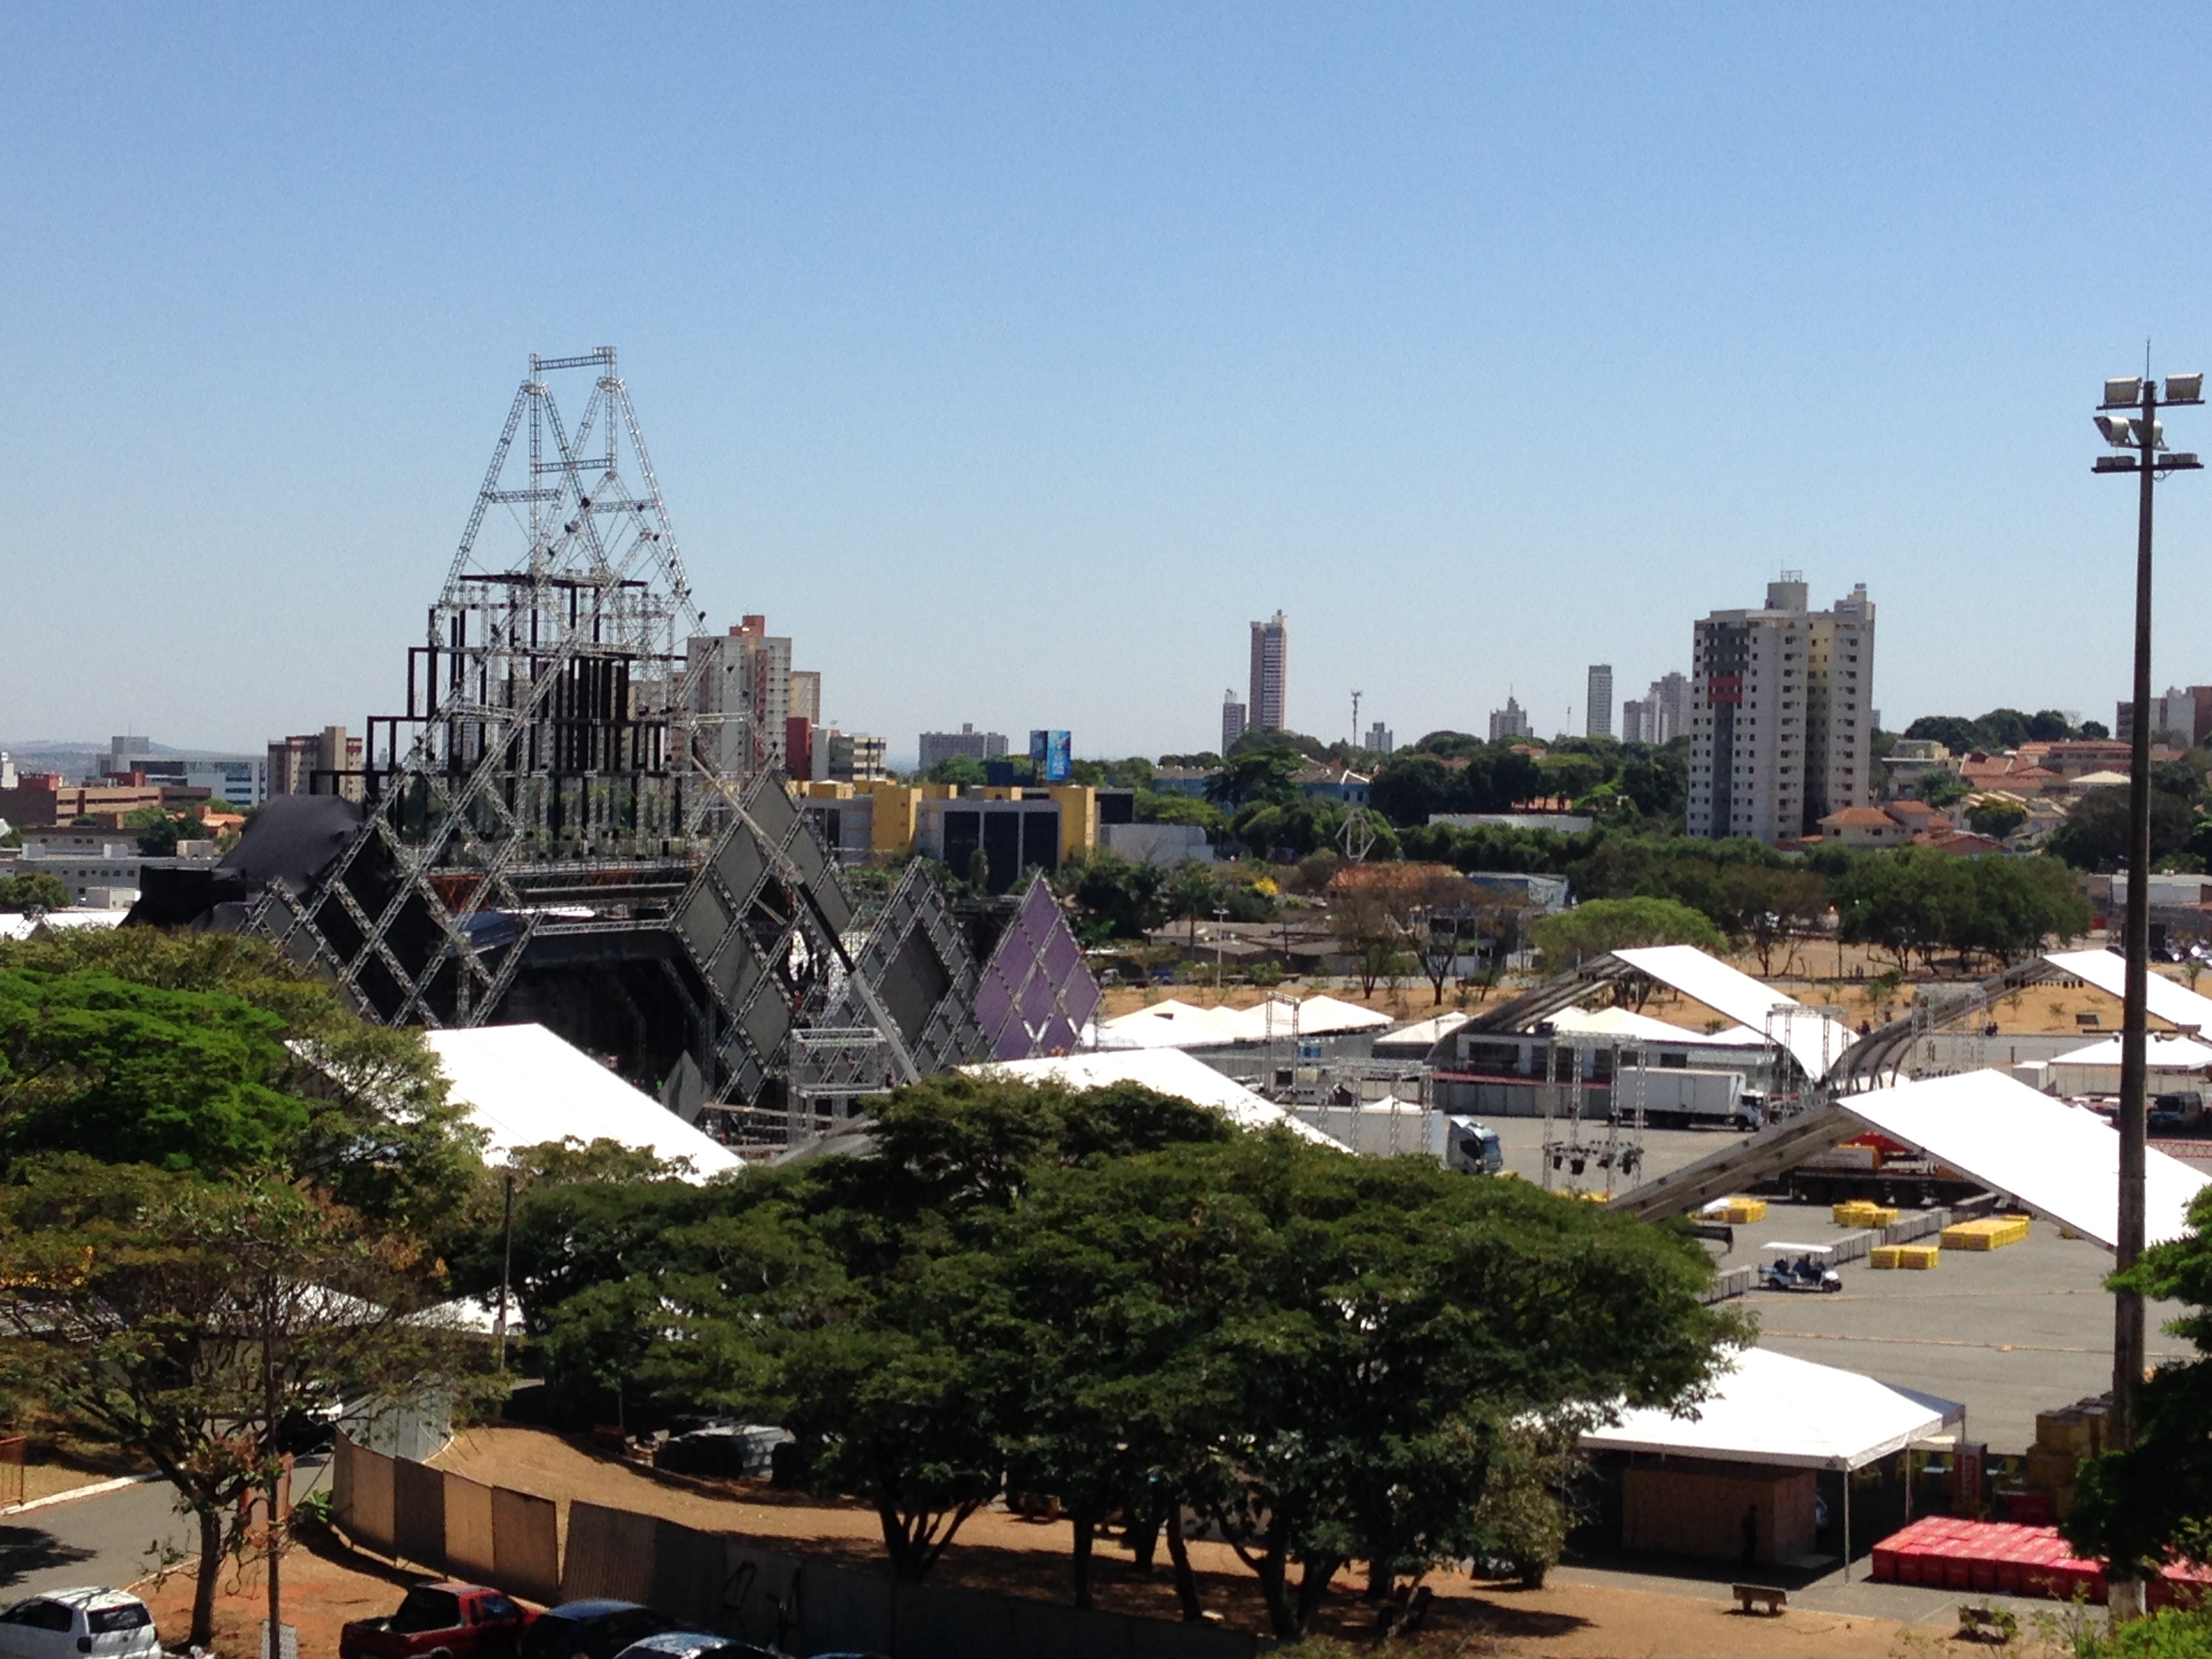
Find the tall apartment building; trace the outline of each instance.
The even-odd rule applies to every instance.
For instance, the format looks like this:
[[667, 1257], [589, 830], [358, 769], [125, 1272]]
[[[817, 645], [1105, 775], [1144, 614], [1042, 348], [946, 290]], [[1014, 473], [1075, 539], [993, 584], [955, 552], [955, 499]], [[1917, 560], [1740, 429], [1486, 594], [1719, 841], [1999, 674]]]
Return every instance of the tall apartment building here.
[[793, 671], [787, 676], [787, 718], [805, 720], [811, 725], [819, 725], [822, 721], [821, 673], [817, 671]]
[[[687, 660], [697, 669], [696, 712], [709, 718], [703, 739], [711, 765], [726, 775], [744, 776], [788, 766], [787, 720], [790, 714], [792, 641], [787, 636], [768, 636], [764, 616], [749, 615], [724, 635], [694, 636], [687, 643]], [[811, 689], [818, 703], [818, 674]]]
[[1492, 741], [1511, 738], [1528, 738], [1531, 734], [1531, 727], [1526, 714], [1513, 696], [1510, 695], [1505, 709], [1492, 712], [1489, 718], [1489, 737]]
[[349, 736], [343, 726], [330, 726], [319, 733], [295, 734], [267, 744], [264, 773], [267, 795], [338, 793], [353, 799], [360, 799], [363, 793], [360, 775], [364, 757], [363, 738]]
[[[2172, 741], [2179, 747], [2192, 747], [2206, 740], [2208, 715], [2212, 715], [2212, 688], [2195, 687], [2185, 689], [2170, 688], [2164, 696], [2153, 697], [2150, 705], [2152, 741]], [[2133, 737], [2133, 699], [2118, 701], [2113, 730], [2115, 740], [2128, 741]]]
[[1368, 751], [1387, 755], [1394, 751], [1395, 745], [1393, 734], [1380, 720], [1370, 725], [1364, 746]]
[[1690, 692], [1686, 678], [1680, 672], [1670, 672], [1661, 679], [1651, 683], [1644, 698], [1625, 700], [1621, 705], [1620, 739], [1625, 743], [1641, 743], [1659, 747], [1686, 732]]
[[1873, 804], [1871, 696], [1875, 610], [1863, 583], [1828, 611], [1811, 611], [1802, 574], [1788, 571], [1768, 589], [1763, 608], [1715, 612], [1694, 625], [1687, 832], [1693, 836], [1750, 836], [1772, 843], [1811, 833], [1822, 816], [1845, 807]]
[[1588, 668], [1585, 735], [1589, 737], [1610, 736], [1613, 732], [1613, 672], [1610, 665], [1592, 665]]
[[1221, 733], [1220, 753], [1225, 757], [1245, 731], [1248, 721], [1248, 704], [1237, 700], [1232, 688], [1225, 690], [1221, 714]]
[[1287, 624], [1285, 614], [1279, 610], [1268, 622], [1252, 622], [1248, 716], [1250, 727], [1264, 732], [1286, 730], [1287, 659]]
[[1005, 757], [1008, 753], [1006, 737], [1002, 733], [978, 732], [971, 723], [963, 723], [958, 732], [925, 732], [919, 735], [919, 767], [924, 772], [942, 761], [957, 758], [983, 760]]

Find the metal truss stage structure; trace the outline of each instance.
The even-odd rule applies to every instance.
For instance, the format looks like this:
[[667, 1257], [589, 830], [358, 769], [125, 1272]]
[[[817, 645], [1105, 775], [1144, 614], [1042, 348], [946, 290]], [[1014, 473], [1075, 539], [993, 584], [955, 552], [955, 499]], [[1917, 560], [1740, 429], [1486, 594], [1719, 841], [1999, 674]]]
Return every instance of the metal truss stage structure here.
[[[530, 360], [421, 644], [409, 649], [404, 713], [371, 717], [359, 764], [314, 775], [310, 795], [272, 798], [215, 872], [157, 872], [132, 921], [226, 928], [265, 937], [370, 1018], [392, 1024], [544, 1024], [695, 1118], [712, 1108], [736, 1139], [777, 1146], [819, 1130], [869, 1094], [972, 1060], [1052, 1053], [1059, 1028], [1014, 1035], [987, 995], [993, 1030], [978, 1020], [977, 996], [1000, 969], [917, 864], [869, 927], [856, 928], [854, 901], [778, 775], [720, 772], [721, 719], [702, 691], [708, 657], [686, 647], [705, 627], [614, 351]], [[1033, 886], [1002, 942], [1019, 941], [1026, 974], [1049, 947], [1055, 1000], [1088, 1012], [1098, 994], [1055, 902]], [[583, 374], [590, 386], [572, 425], [556, 402], [550, 377]], [[488, 556], [494, 530], [513, 530], [509, 553]]]

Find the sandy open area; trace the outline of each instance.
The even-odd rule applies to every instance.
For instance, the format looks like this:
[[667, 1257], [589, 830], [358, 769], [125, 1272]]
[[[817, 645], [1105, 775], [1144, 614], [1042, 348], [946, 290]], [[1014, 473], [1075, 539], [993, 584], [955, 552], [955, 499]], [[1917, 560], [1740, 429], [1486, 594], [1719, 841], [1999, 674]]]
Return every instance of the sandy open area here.
[[[1896, 1650], [1901, 1626], [1884, 1620], [1798, 1611], [1772, 1620], [1736, 1614], [1730, 1601], [1557, 1583], [1536, 1592], [1439, 1575], [1429, 1580], [1438, 1599], [1420, 1643], [1393, 1643], [1392, 1651], [1444, 1655], [1559, 1656], [1559, 1659], [1638, 1659], [1649, 1654], [1692, 1659], [1756, 1659], [1767, 1656], [1887, 1656]], [[562, 1510], [575, 1498], [655, 1514], [693, 1526], [735, 1531], [855, 1566], [880, 1569], [882, 1553], [875, 1515], [863, 1507], [773, 1492], [760, 1483], [668, 1475], [610, 1457], [541, 1431], [493, 1428], [465, 1432], [435, 1461], [441, 1468], [553, 1499]], [[993, 1510], [973, 1516], [938, 1567], [933, 1583], [1055, 1600], [1068, 1595], [1069, 1528]], [[1152, 1575], [1139, 1574], [1117, 1540], [1101, 1540], [1094, 1597], [1107, 1610], [1171, 1620], [1178, 1616], [1164, 1551]], [[1238, 1628], [1266, 1629], [1255, 1579], [1226, 1546], [1198, 1542], [1190, 1547], [1206, 1605]], [[1338, 1579], [1322, 1628], [1346, 1640], [1362, 1641], [1372, 1635], [1373, 1613], [1359, 1598], [1364, 1583], [1346, 1573]]]

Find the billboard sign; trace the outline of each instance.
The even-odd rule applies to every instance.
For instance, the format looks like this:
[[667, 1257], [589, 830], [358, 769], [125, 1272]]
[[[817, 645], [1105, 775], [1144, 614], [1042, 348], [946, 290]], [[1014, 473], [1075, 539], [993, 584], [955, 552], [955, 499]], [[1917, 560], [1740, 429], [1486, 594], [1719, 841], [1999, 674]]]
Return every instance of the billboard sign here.
[[1044, 783], [1066, 783], [1072, 775], [1072, 751], [1071, 733], [1065, 730], [1052, 731], [1033, 730], [1030, 735], [1030, 753], [1036, 781]]

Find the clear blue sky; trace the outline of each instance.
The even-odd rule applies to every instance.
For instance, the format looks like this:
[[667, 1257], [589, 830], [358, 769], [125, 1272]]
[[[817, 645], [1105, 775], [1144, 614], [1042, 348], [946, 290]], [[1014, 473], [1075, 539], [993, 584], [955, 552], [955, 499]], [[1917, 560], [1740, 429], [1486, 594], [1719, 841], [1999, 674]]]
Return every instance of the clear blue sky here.
[[[1212, 747], [1222, 689], [1243, 683], [1249, 620], [1290, 613], [1292, 724], [1342, 736], [1352, 686], [1403, 740], [1439, 726], [1476, 729], [1511, 687], [1551, 732], [1602, 659], [1625, 694], [1686, 660], [1694, 617], [1756, 600], [1778, 567], [1802, 568], [1822, 601], [1865, 580], [1881, 608], [1875, 700], [1893, 727], [1921, 713], [2059, 705], [2106, 719], [2126, 684], [2133, 492], [2088, 474], [2099, 379], [2139, 366], [2148, 334], [2160, 369], [2212, 367], [2207, 13], [2165, 7], [2154, 26], [2078, 7], [1249, 6], [15, 7], [0, 66], [0, 443], [15, 482], [0, 554], [0, 738], [94, 737], [136, 729], [174, 744], [234, 745], [391, 709], [527, 354], [618, 345], [701, 601], [719, 624], [761, 611], [824, 676], [827, 714], [907, 753], [926, 727], [1070, 726], [1084, 754]], [[2212, 478], [2165, 489], [2159, 681], [2212, 681], [2205, 616]], [[2212, 454], [2212, 412], [2172, 422]]]

